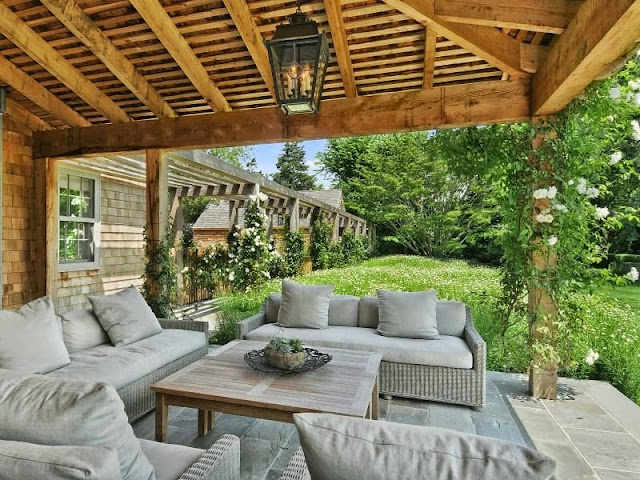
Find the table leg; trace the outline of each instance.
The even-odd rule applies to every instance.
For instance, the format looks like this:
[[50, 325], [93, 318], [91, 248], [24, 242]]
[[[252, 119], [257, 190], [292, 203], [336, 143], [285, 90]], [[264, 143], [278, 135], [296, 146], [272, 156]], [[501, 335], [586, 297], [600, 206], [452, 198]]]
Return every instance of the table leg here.
[[161, 393], [156, 393], [156, 414], [155, 437], [156, 442], [167, 442], [167, 425], [168, 407], [165, 401], [165, 395]]
[[372, 395], [371, 405], [372, 415], [372, 419], [378, 420], [379, 416], [379, 383], [377, 375], [374, 385]]
[[207, 434], [209, 430], [210, 422], [209, 411], [200, 409], [198, 411], [198, 435], [203, 436]]
[[208, 412], [208, 424], [209, 430], [213, 430], [215, 426], [215, 412], [210, 410]]

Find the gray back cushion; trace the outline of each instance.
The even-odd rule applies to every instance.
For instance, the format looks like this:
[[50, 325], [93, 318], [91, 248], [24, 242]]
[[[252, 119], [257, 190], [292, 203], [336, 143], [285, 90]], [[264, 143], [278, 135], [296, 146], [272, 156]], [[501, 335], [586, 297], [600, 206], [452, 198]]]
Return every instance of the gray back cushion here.
[[276, 323], [278, 320], [278, 313], [280, 308], [281, 300], [281, 293], [273, 293], [268, 296], [266, 303], [266, 323]]
[[140, 293], [135, 287], [131, 286], [115, 294], [100, 296], [89, 296], [94, 312], [103, 328], [107, 333], [111, 341], [116, 347], [129, 344], [141, 339], [161, 332], [162, 330], [157, 318]]
[[155, 479], [153, 468], [141, 449], [125, 414], [124, 405], [113, 387], [109, 385], [50, 378], [45, 376], [22, 374], [0, 369], [0, 397], [2, 404], [0, 411], [0, 439], [47, 445], [71, 445], [109, 448], [116, 452], [123, 480], [144, 480]]
[[97, 447], [65, 446], [47, 446], [21, 442], [0, 440], [0, 479], [23, 479], [34, 480], [38, 479], [55, 480], [122, 480], [117, 456], [114, 451], [107, 448]]
[[325, 328], [328, 326], [329, 304], [333, 289], [333, 285], [308, 285], [300, 284], [286, 280], [282, 280], [282, 294], [280, 308], [278, 314], [278, 325], [284, 327], [311, 328]]
[[62, 316], [62, 326], [64, 338], [64, 342], [69, 352], [75, 352], [83, 350], [99, 345], [111, 342], [106, 332], [102, 327], [98, 319], [90, 308], [65, 313]]
[[448, 335], [461, 337], [464, 333], [466, 318], [466, 308], [464, 303], [456, 301], [442, 300], [438, 300], [436, 303], [436, 314], [438, 329], [441, 335]]
[[466, 479], [483, 480], [549, 480], [555, 469], [555, 462], [544, 454], [517, 444], [484, 437], [435, 428], [361, 419], [338, 415], [322, 414], [294, 414], [294, 420], [312, 480], [395, 479], [411, 479], [422, 478], [432, 480]]
[[64, 366], [70, 363], [69, 355], [64, 343], [61, 320], [55, 313], [53, 304], [49, 297], [44, 297], [28, 303], [16, 311], [0, 310], [0, 368], [29, 373], [46, 373]]
[[354, 296], [346, 295], [334, 295], [330, 297], [329, 310], [329, 325], [334, 326], [348, 326], [355, 327], [357, 326], [358, 318], [359, 298]]
[[440, 339], [436, 318], [436, 297], [435, 290], [416, 292], [395, 292], [379, 289], [377, 293], [379, 308], [379, 320], [377, 331], [380, 335], [392, 337], [412, 338], [433, 340]]
[[379, 316], [378, 297], [362, 297], [359, 302], [358, 325], [359, 327], [370, 328], [377, 328], [379, 320]]

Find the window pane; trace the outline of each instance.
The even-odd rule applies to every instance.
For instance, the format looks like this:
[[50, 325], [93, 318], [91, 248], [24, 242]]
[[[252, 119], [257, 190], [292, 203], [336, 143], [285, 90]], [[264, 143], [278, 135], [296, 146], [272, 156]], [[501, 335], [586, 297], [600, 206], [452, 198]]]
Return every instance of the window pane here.
[[95, 181], [92, 179], [82, 178], [82, 197], [83, 205], [82, 216], [86, 218], [94, 218], [94, 203]]
[[75, 222], [60, 222], [60, 259], [61, 263], [70, 263], [84, 261], [94, 261], [93, 231], [93, 225], [89, 223]]
[[80, 217], [82, 213], [82, 198], [80, 194], [81, 192], [81, 178], [77, 176], [73, 176], [69, 175], [69, 188], [70, 208], [70, 212], [69, 216], [76, 217]]
[[59, 179], [59, 212], [61, 216], [69, 216], [69, 207], [68, 184], [68, 175], [61, 175]]

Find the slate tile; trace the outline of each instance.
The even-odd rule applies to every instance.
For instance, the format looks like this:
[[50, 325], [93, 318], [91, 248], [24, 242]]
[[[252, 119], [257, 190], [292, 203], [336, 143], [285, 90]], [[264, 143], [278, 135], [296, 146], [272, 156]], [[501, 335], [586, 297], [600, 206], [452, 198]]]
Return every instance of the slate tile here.
[[573, 428], [565, 428], [567, 433], [593, 467], [598, 467], [636, 472], [640, 472], [640, 443], [627, 433], [613, 433], [600, 431], [584, 430]]

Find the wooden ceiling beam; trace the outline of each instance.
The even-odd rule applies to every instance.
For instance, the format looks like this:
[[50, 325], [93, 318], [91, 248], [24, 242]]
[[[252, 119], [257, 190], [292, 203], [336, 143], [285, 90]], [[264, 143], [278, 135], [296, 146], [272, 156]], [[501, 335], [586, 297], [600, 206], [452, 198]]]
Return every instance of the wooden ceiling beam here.
[[131, 0], [131, 3], [141, 16], [198, 91], [211, 107], [217, 112], [227, 112], [232, 109], [223, 95], [202, 64], [165, 10], [158, 0]]
[[99, 58], [106, 67], [144, 104], [159, 118], [178, 116], [171, 107], [138, 71], [134, 65], [120, 51], [74, 0], [42, 0], [42, 2], [54, 15], [66, 27]]
[[431, 28], [427, 28], [425, 32], [424, 70], [423, 79], [423, 89], [432, 88], [433, 86], [436, 54], [437, 40], [437, 33]]
[[438, 34], [447, 38], [472, 53], [482, 58], [491, 64], [516, 77], [528, 76], [529, 74], [521, 69], [520, 60], [520, 42], [502, 33], [495, 28], [472, 25], [454, 24], [447, 22], [435, 14], [434, 0], [383, 0], [389, 5], [395, 8], [411, 18], [435, 30]]
[[0, 81], [5, 83], [25, 97], [69, 126], [89, 126], [90, 122], [69, 107], [38, 82], [18, 68], [11, 62], [0, 54]]
[[324, 4], [332, 40], [344, 87], [345, 95], [349, 98], [357, 97], [358, 95], [350, 53], [340, 0], [324, 0]]
[[583, 2], [579, 0], [435, 0], [434, 13], [447, 22], [479, 25], [558, 34], [563, 32]]
[[535, 115], [546, 115], [556, 113], [562, 109], [604, 71], [634, 48], [640, 38], [640, 0], [586, 0], [562, 35], [556, 41], [533, 77], [532, 86], [532, 110]]
[[28, 110], [10, 97], [6, 97], [6, 101], [7, 113], [10, 118], [28, 129], [26, 130], [30, 132], [41, 130], [52, 130], [53, 128], [50, 124]]
[[530, 118], [529, 78], [510, 81], [495, 81], [442, 87], [429, 89], [324, 101], [318, 114], [300, 115], [286, 117], [278, 107], [271, 107], [131, 123], [127, 125], [105, 125], [71, 129], [67, 131], [37, 132], [34, 148], [34, 157], [58, 157], [110, 152], [138, 151], [148, 148], [171, 149], [189, 149], [315, 139], [476, 125], [503, 122], [516, 122]]
[[28, 26], [5, 4], [0, 3], [0, 33], [20, 48], [34, 60], [62, 82], [88, 104], [111, 122], [130, 122], [129, 115], [92, 83], [75, 67]]
[[224, 3], [242, 39], [271, 95], [275, 98], [275, 93], [272, 73], [268, 53], [262, 36], [247, 4], [245, 0], [224, 0]]

